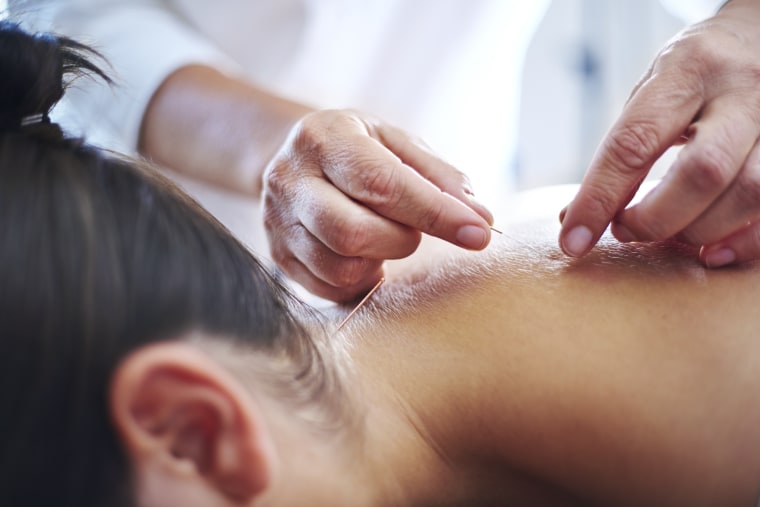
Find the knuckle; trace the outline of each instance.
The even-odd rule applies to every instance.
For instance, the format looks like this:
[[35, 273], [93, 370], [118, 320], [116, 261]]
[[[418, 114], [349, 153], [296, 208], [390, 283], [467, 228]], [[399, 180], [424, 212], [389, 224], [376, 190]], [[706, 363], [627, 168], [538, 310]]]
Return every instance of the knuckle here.
[[446, 162], [443, 162], [443, 165], [450, 174], [452, 179], [461, 184], [466, 185], [470, 183], [470, 179], [466, 173], [458, 169], [454, 166]]
[[423, 230], [432, 232], [437, 231], [439, 225], [444, 217], [444, 209], [442, 204], [438, 203], [437, 204], [424, 210], [421, 217], [421, 222], [423, 225]]
[[265, 230], [270, 233], [276, 230], [278, 225], [281, 221], [281, 214], [278, 208], [271, 204], [271, 198], [265, 197], [263, 209], [262, 220]]
[[663, 56], [667, 63], [674, 63], [680, 69], [687, 73], [694, 74], [702, 74], [707, 70], [712, 69], [716, 66], [722, 65], [726, 59], [716, 48], [715, 42], [710, 38], [705, 37], [702, 30], [692, 28], [688, 30], [666, 47]]
[[401, 178], [397, 171], [388, 165], [385, 165], [376, 161], [372, 160], [359, 163], [363, 168], [360, 172], [358, 182], [359, 188], [355, 189], [356, 195], [361, 196], [360, 200], [369, 205], [384, 205], [390, 207], [398, 206], [404, 200], [404, 192], [401, 183]]
[[586, 183], [587, 187], [587, 195], [594, 197], [589, 199], [584, 202], [584, 212], [587, 216], [600, 219], [603, 217], [608, 220], [619, 211], [620, 205], [620, 201], [616, 195], [610, 193], [610, 188], [604, 181], [590, 180]]
[[291, 179], [289, 172], [290, 166], [289, 162], [283, 158], [278, 154], [276, 159], [269, 164], [265, 170], [263, 177], [263, 190], [264, 196], [279, 195], [283, 195]]
[[738, 207], [749, 210], [756, 211], [760, 206], [760, 174], [754, 173], [753, 174], [742, 177], [736, 186], [736, 198]]
[[465, 190], [466, 193], [471, 194], [473, 193], [471, 180], [467, 174], [462, 171], [457, 169], [454, 167], [449, 165], [450, 170], [452, 171], [453, 177], [456, 181], [458, 183], [458, 187]]
[[639, 236], [643, 239], [651, 241], [663, 240], [672, 236], [673, 232], [669, 230], [668, 225], [659, 217], [647, 214], [644, 214], [639, 216], [636, 226]]
[[316, 140], [314, 135], [309, 133], [305, 134], [303, 129], [294, 127], [294, 132], [283, 144], [267, 165], [262, 176], [262, 195], [273, 197], [281, 202], [290, 202], [298, 192], [300, 184], [311, 176], [315, 176], [314, 172], [315, 162], [319, 165], [323, 149], [320, 141]]
[[293, 262], [293, 254], [292, 250], [295, 238], [301, 237], [301, 231], [298, 230], [302, 227], [299, 223], [288, 222], [281, 208], [277, 206], [272, 205], [265, 200], [262, 216], [263, 227], [267, 237], [268, 248], [272, 259], [276, 264], [282, 267], [286, 266]]
[[[749, 81], [751, 88], [754, 92], [757, 88], [757, 84], [760, 83], [760, 65], [753, 61], [749, 66], [748, 64], [746, 71], [749, 78]], [[755, 98], [754, 104], [757, 108], [758, 102], [760, 99], [756, 94], [753, 94]]]
[[756, 109], [758, 105], [758, 98], [757, 87], [760, 82], [760, 64], [755, 57], [754, 53], [749, 53], [736, 58], [731, 67], [726, 73], [731, 79], [730, 83], [737, 92], [742, 94], [748, 106], [752, 106], [756, 115]]
[[354, 257], [343, 259], [339, 262], [330, 275], [330, 283], [341, 288], [346, 288], [355, 286], [361, 282], [364, 278], [371, 261], [366, 259]]
[[693, 246], [700, 246], [709, 244], [717, 240], [716, 236], [719, 232], [715, 228], [710, 222], [708, 217], [701, 217], [677, 232], [674, 236], [676, 240], [682, 243]]
[[687, 167], [689, 184], [698, 192], [709, 194], [728, 185], [732, 179], [734, 170], [731, 155], [727, 152], [722, 143], [711, 143], [700, 151], [699, 155], [693, 158], [691, 162]]
[[711, 43], [707, 41], [704, 37], [695, 34], [688, 37], [683, 40], [683, 53], [691, 56], [681, 61], [681, 65], [686, 67], [692, 71], [697, 71], [706, 67], [706, 64], [714, 65], [720, 62], [720, 58], [716, 58], [716, 53]]
[[651, 160], [658, 152], [660, 144], [660, 135], [655, 124], [644, 122], [637, 122], [622, 127], [610, 133], [607, 147], [609, 152], [617, 163], [617, 168], [625, 173], [639, 173], [646, 169]]
[[760, 225], [756, 224], [750, 228], [748, 244], [743, 253], [745, 258], [752, 258], [756, 257], [760, 255]]
[[760, 223], [755, 223], [750, 226], [737, 235], [731, 238], [728, 245], [735, 250], [737, 257], [737, 261], [742, 262], [751, 260], [760, 259]]
[[318, 161], [324, 159], [324, 150], [327, 143], [329, 124], [329, 118], [327, 124], [323, 117], [316, 113], [311, 113], [300, 120], [293, 129], [289, 143], [291, 147], [291, 153], [299, 158], [307, 158]]
[[367, 246], [371, 240], [372, 232], [369, 224], [362, 220], [356, 220], [350, 217], [337, 217], [326, 229], [326, 236], [325, 241], [330, 249], [340, 255], [347, 257], [358, 257], [365, 251]]
[[288, 275], [292, 275], [292, 271], [291, 266], [294, 261], [293, 257], [284, 244], [279, 241], [271, 241], [269, 249], [272, 260]]

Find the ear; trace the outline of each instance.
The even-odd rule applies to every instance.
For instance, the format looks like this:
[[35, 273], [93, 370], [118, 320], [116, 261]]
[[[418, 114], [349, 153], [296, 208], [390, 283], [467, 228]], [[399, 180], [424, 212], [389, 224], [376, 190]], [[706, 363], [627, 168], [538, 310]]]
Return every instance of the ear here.
[[269, 487], [275, 456], [273, 441], [265, 425], [263, 414], [248, 392], [222, 367], [198, 348], [184, 342], [165, 342], [144, 347], [132, 353], [120, 363], [112, 379], [109, 402], [113, 420], [126, 452], [132, 459], [139, 497], [149, 505], [174, 504], [182, 498], [183, 506], [189, 496], [200, 502], [202, 498], [235, 502], [248, 501], [261, 494]]

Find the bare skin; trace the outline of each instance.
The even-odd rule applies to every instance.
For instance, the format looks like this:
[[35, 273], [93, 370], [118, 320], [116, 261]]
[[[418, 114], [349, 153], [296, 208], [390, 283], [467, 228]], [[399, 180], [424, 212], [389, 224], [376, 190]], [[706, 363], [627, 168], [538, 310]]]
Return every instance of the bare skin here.
[[[755, 302], [760, 294], [760, 265], [709, 271], [699, 261], [697, 249], [676, 243], [621, 244], [606, 236], [598, 248], [582, 259], [569, 259], [555, 246], [556, 220], [532, 220], [500, 227], [505, 231], [484, 252], [468, 252], [427, 237], [417, 255], [388, 265], [388, 281], [340, 332], [334, 329], [351, 307], [327, 310], [329, 351], [325, 356], [341, 374], [346, 391], [337, 399], [352, 421], [326, 433], [303, 419], [267, 385], [278, 364], [256, 350], [242, 350], [207, 339], [154, 344], [124, 360], [113, 378], [111, 410], [122, 441], [135, 467], [141, 506], [208, 505], [397, 507], [538, 505], [543, 506], [688, 506], [755, 507], [760, 493], [760, 357]], [[183, 430], [188, 427], [206, 427], [205, 439]]]
[[389, 281], [351, 323], [346, 334], [359, 375], [369, 384], [389, 387], [400, 407], [459, 480], [443, 479], [434, 490], [442, 495], [409, 505], [589, 505], [755, 506], [760, 490], [760, 408], [755, 398], [760, 386], [760, 358], [754, 302], [760, 294], [756, 266], [717, 272], [701, 267], [697, 250], [675, 244], [621, 245], [608, 238], [590, 255], [578, 261], [567, 260], [553, 243], [556, 227], [548, 226], [510, 229], [484, 253], [451, 252], [447, 260], [425, 258], [424, 267]]

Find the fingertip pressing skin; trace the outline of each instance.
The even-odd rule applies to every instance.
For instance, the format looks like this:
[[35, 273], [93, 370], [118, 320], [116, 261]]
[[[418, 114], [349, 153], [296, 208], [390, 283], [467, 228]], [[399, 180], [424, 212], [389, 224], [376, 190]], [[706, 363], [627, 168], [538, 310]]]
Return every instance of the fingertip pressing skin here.
[[708, 268], [718, 268], [756, 260], [760, 259], [760, 223], [751, 223], [741, 230], [735, 233], [729, 237], [710, 245], [703, 246], [700, 252], [700, 259]]
[[[583, 224], [592, 231], [609, 215], [612, 234], [622, 242], [659, 240], [674, 237], [693, 245], [702, 245], [700, 260], [711, 269], [760, 258], [760, 228], [752, 224], [734, 233], [744, 222], [757, 220], [756, 163], [753, 155], [757, 149], [760, 115], [757, 99], [757, 49], [759, 41], [754, 30], [760, 10], [754, 0], [736, 0], [725, 4], [715, 17], [684, 31], [658, 55], [646, 76], [635, 89], [621, 116], [605, 139], [587, 174], [578, 197], [560, 217], [563, 225], [560, 241], [563, 250], [569, 255], [583, 254], [589, 235]], [[636, 206], [624, 211], [622, 188], [625, 184], [647, 174], [652, 163], [668, 146], [686, 144], [660, 185]]]
[[718, 268], [733, 264], [736, 262], [737, 258], [736, 252], [731, 248], [723, 246], [719, 246], [712, 248], [703, 248], [702, 252], [700, 252], [700, 257], [703, 263], [709, 268]]
[[578, 225], [560, 235], [560, 247], [565, 254], [572, 257], [580, 257], [584, 255], [590, 250], [593, 245], [594, 236], [591, 230], [585, 225]]
[[[620, 117], [601, 142], [600, 147], [590, 165], [575, 199], [561, 214], [562, 228], [560, 235], [560, 246], [567, 255], [574, 257], [583, 256], [590, 250], [606, 228], [626, 205], [657, 159], [683, 135], [702, 103], [699, 93], [700, 88], [691, 82], [692, 76], [683, 77], [684, 73], [672, 67], [672, 59], [661, 65], [663, 69], [638, 85]], [[674, 87], [684, 88], [686, 92], [674, 93]], [[625, 231], [620, 229], [621, 237], [626, 237]]]
[[581, 257], [589, 248], [588, 243], [591, 241], [590, 237], [590, 228], [583, 226], [577, 226], [573, 228], [568, 228], [565, 223], [568, 211], [572, 203], [562, 208], [559, 214], [559, 221], [562, 226], [559, 237], [559, 245], [561, 250], [567, 255], [571, 257]]

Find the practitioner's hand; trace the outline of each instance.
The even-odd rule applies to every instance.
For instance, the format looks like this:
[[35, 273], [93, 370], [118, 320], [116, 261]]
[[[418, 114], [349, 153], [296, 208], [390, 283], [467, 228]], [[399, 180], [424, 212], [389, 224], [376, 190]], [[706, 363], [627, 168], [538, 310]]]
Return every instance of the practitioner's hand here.
[[[613, 234], [621, 241], [648, 241], [675, 237], [685, 242], [703, 247], [700, 256], [705, 265], [714, 267], [760, 257], [760, 63], [760, 0], [732, 0], [715, 17], [681, 32], [657, 57], [648, 72], [633, 91], [621, 116], [603, 141], [574, 200], [564, 212], [560, 242], [562, 248], [568, 255], [581, 256], [591, 249], [611, 221]], [[623, 210], [653, 164], [668, 147], [689, 139], [661, 183], [636, 206]]]
[[492, 214], [474, 200], [467, 179], [463, 174], [433, 154], [425, 145], [400, 130], [354, 111], [321, 111], [307, 115], [296, 126], [264, 174], [264, 221], [274, 259], [286, 273], [316, 295], [336, 301], [349, 301], [368, 291], [382, 277], [384, 260], [402, 258], [416, 251], [423, 231], [468, 249], [482, 249], [489, 243]]

